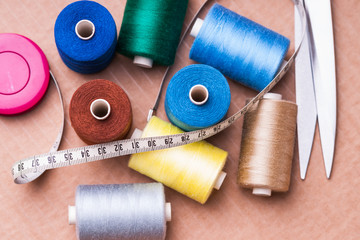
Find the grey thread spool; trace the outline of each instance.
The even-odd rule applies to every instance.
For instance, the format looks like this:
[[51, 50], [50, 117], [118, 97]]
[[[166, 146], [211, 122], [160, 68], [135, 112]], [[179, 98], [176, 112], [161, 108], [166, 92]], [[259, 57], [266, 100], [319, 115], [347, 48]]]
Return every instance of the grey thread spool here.
[[69, 224], [76, 224], [76, 232], [78, 240], [96, 240], [100, 239], [113, 240], [117, 239], [155, 240], [164, 239], [166, 234], [166, 221], [171, 221], [171, 208], [170, 203], [165, 203], [164, 186], [160, 183], [145, 183], [143, 184], [124, 184], [102, 185], [79, 185], [76, 191], [76, 206], [69, 206]]

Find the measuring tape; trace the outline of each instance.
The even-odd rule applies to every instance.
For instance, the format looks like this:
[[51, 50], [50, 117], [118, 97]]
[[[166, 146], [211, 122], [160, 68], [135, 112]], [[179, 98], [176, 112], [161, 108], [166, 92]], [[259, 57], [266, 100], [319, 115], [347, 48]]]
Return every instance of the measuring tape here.
[[[45, 170], [52, 169], [74, 165], [127, 155], [143, 152], [159, 150], [183, 145], [200, 141], [213, 136], [231, 126], [234, 122], [240, 118], [268, 92], [275, 86], [288, 71], [290, 67], [293, 63], [301, 45], [301, 42], [291, 57], [281, 68], [281, 69], [274, 78], [257, 96], [252, 99], [241, 109], [233, 115], [225, 120], [213, 126], [195, 131], [172, 135], [122, 140], [70, 149], [58, 151], [53, 148], [49, 153], [33, 156], [19, 161], [14, 164], [11, 171], [15, 183], [21, 184], [30, 182], [42, 174]], [[301, 17], [302, 23], [302, 40], [304, 36], [306, 23], [305, 12], [302, 1], [296, 0], [292, 0]], [[196, 18], [203, 6], [209, 2], [207, 0], [196, 14], [191, 22]], [[165, 73], [165, 79], [169, 68]], [[185, 35], [188, 31], [189, 27], [185, 32]], [[60, 143], [59, 138], [56, 142]]]

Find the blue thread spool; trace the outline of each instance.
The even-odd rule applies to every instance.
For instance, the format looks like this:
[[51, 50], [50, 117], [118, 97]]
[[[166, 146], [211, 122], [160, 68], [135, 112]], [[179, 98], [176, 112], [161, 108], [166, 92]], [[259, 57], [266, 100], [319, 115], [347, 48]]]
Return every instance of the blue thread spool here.
[[273, 78], [277, 72], [287, 52], [290, 42], [287, 38], [252, 21], [231, 11], [228, 9], [218, 4], [214, 4], [207, 15], [204, 21], [198, 20], [195, 24], [191, 34], [192, 36], [196, 37], [190, 52], [190, 58], [198, 62], [210, 65], [218, 69], [224, 74], [248, 87], [261, 91]]
[[211, 66], [200, 64], [196, 64], [185, 67], [176, 73], [171, 80], [166, 91], [165, 106], [166, 113], [169, 119], [173, 124], [186, 131], [191, 131], [211, 126], [217, 123], [223, 119], [229, 108], [231, 98], [230, 89], [226, 79], [220, 72]]
[[63, 9], [57, 18], [54, 29], [55, 40], [59, 54], [66, 65], [74, 71], [87, 74], [98, 72], [102, 70], [110, 64], [115, 52], [117, 38], [116, 25], [109, 11], [104, 7], [96, 2], [88, 1], [78, 1], [68, 5], [68, 6]]

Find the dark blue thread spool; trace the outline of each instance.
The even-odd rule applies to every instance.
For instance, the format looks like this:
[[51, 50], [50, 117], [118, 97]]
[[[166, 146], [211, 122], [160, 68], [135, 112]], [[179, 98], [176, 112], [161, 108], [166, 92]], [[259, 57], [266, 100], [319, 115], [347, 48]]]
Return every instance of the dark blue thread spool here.
[[104, 7], [96, 2], [88, 1], [78, 1], [68, 5], [68, 6], [63, 9], [57, 18], [54, 29], [55, 40], [59, 54], [66, 65], [74, 71], [87, 74], [99, 72], [109, 65], [114, 55], [116, 46], [117, 38], [116, 25], [109, 11]]

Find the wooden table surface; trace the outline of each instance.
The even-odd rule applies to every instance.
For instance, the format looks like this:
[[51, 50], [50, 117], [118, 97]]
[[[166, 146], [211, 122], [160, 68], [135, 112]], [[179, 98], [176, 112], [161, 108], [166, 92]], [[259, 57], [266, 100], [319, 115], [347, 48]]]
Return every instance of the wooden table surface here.
[[[284, 193], [275, 193], [270, 199], [253, 196], [250, 191], [238, 187], [236, 180], [241, 138], [242, 118], [228, 129], [208, 141], [230, 153], [225, 168], [228, 175], [220, 191], [214, 191], [207, 203], [202, 205], [166, 187], [166, 197], [173, 205], [173, 220], [168, 224], [167, 239], [360, 239], [360, 163], [359, 159], [360, 141], [360, 123], [359, 119], [360, 105], [359, 89], [360, 61], [359, 27], [360, 0], [339, 1], [332, 1], [336, 56], [338, 116], [336, 147], [332, 176], [330, 180], [326, 179], [318, 132], [317, 131], [306, 181], [299, 180], [298, 151], [296, 146], [293, 164], [290, 192]], [[48, 171], [36, 181], [23, 185], [14, 184], [9, 170], [14, 162], [23, 158], [48, 151], [56, 136], [61, 122], [61, 108], [54, 84], [50, 84], [47, 94], [37, 107], [22, 115], [10, 117], [0, 116], [0, 221], [0, 239], [76, 239], [75, 227], [67, 224], [67, 205], [74, 204], [76, 186], [80, 184], [98, 184], [152, 182], [152, 180], [128, 168], [128, 156]], [[153, 69], [144, 69], [134, 66], [129, 58], [117, 54], [109, 67], [97, 74], [82, 75], [69, 70], [61, 60], [56, 48], [53, 31], [56, 18], [62, 9], [73, 1], [65, 0], [0, 0], [0, 33], [10, 32], [24, 35], [36, 42], [44, 51], [63, 92], [65, 104], [65, 130], [61, 150], [85, 145], [76, 134], [70, 124], [68, 110], [71, 97], [76, 89], [89, 80], [101, 78], [110, 80], [121, 86], [129, 95], [133, 109], [133, 128], [144, 128], [148, 111], [155, 99], [165, 67], [156, 65]], [[292, 40], [290, 54], [294, 49], [293, 6], [290, 0], [224, 0], [219, 2], [225, 6], [286, 36]], [[233, 114], [244, 105], [245, 99], [255, 96], [255, 92], [229, 80], [232, 96], [229, 114]], [[285, 99], [295, 101], [294, 67], [275, 88], [274, 92], [281, 93]], [[176, 62], [171, 74], [183, 67], [193, 63], [187, 56], [193, 40], [188, 36], [178, 51]], [[99, 1], [112, 13], [119, 32], [126, 0], [108, 1]], [[204, 0], [190, 0], [185, 22], [186, 26]], [[163, 107], [164, 95], [157, 116], [167, 120]], [[201, 14], [206, 15], [207, 9]]]

